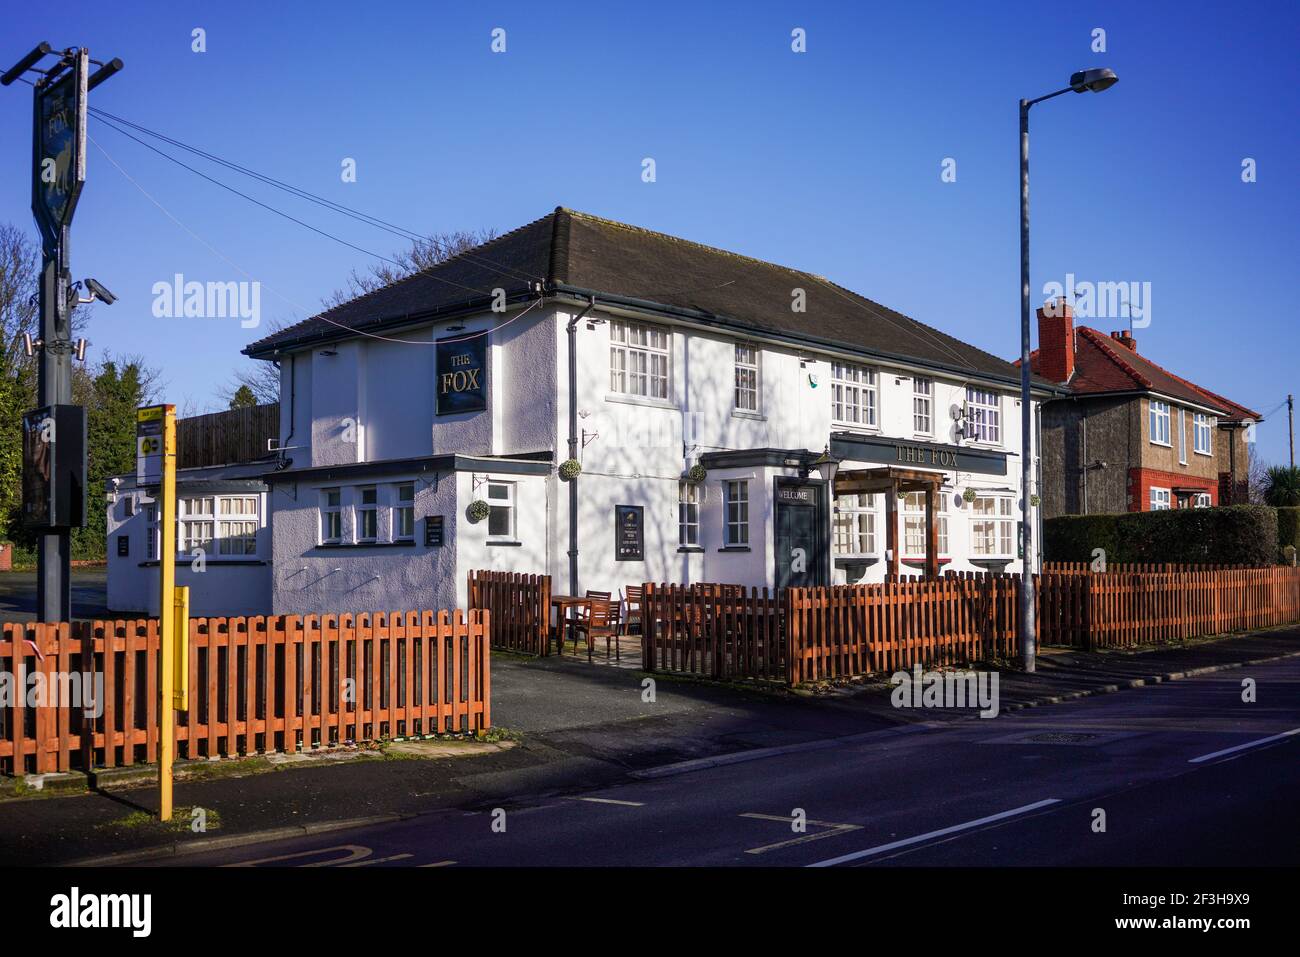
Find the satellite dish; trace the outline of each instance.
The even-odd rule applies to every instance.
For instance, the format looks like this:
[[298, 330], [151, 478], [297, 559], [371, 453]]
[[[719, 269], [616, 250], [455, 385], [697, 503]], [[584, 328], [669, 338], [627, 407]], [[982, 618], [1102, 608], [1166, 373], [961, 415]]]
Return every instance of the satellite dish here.
[[962, 419], [964, 415], [964, 407], [960, 404], [953, 404], [950, 408], [950, 416], [954, 421], [958, 421]]

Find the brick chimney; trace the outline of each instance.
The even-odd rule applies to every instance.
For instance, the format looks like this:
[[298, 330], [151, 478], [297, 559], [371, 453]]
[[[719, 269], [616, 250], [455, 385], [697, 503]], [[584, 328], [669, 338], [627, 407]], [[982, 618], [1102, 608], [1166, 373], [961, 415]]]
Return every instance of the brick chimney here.
[[1135, 353], [1137, 352], [1136, 345], [1136, 341], [1129, 331], [1125, 330], [1113, 331], [1109, 334], [1113, 340]]
[[1054, 382], [1066, 382], [1073, 374], [1075, 362], [1075, 346], [1072, 307], [1063, 296], [1044, 303], [1037, 311], [1039, 340], [1037, 374]]

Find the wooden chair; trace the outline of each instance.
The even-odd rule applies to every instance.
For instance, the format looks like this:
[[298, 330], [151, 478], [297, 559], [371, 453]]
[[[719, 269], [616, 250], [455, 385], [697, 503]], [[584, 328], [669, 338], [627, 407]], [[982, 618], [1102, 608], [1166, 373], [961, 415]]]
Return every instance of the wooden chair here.
[[626, 613], [623, 623], [624, 629], [623, 634], [628, 634], [632, 621], [636, 620], [638, 634], [642, 634], [644, 627], [643, 619], [644, 597], [644, 586], [627, 586], [625, 590], [625, 600]]
[[589, 663], [592, 659], [592, 647], [593, 639], [604, 636], [606, 642], [607, 658], [609, 654], [611, 638], [616, 639], [616, 627], [612, 621], [610, 599], [592, 596], [588, 614], [578, 619], [573, 626], [575, 637], [575, 654], [577, 646], [577, 635], [582, 632], [587, 644]]
[[[612, 601], [612, 596], [610, 592], [593, 590], [586, 590], [585, 596], [589, 602], [597, 600], [603, 600], [608, 603]], [[589, 606], [580, 606], [576, 611], [575, 620], [579, 623], [583, 622], [589, 615]], [[578, 641], [577, 629], [575, 625], [573, 632], [574, 650], [575, 654], [577, 653]]]

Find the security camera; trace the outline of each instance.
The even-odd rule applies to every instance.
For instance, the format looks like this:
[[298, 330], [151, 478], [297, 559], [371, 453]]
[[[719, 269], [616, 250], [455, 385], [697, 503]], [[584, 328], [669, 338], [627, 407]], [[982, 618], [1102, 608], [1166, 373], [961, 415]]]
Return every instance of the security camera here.
[[102, 284], [96, 280], [88, 277], [82, 281], [84, 285], [90, 293], [89, 299], [80, 299], [79, 302], [86, 303], [92, 302], [96, 300], [102, 301], [105, 305], [111, 305], [115, 302], [117, 297], [113, 294]]

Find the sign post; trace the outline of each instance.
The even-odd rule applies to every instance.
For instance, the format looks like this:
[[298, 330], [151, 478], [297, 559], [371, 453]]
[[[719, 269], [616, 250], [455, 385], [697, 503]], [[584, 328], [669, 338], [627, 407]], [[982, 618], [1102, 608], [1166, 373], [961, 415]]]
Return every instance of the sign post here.
[[[57, 52], [47, 43], [41, 43], [0, 77], [0, 85], [9, 86], [29, 72], [37, 73], [33, 85], [32, 210], [42, 237], [42, 265], [39, 289], [40, 336], [32, 345], [39, 350], [39, 405], [43, 408], [72, 407], [72, 358], [76, 349], [71, 340], [71, 314], [79, 299], [71, 280], [69, 257], [69, 232], [86, 176], [86, 114], [89, 91], [122, 68], [117, 58], [91, 73], [92, 60], [86, 48], [70, 48]], [[37, 619], [43, 622], [63, 622], [71, 618], [70, 573], [70, 524], [42, 523], [29, 520], [28, 525], [38, 529]], [[57, 477], [84, 495], [85, 465], [72, 462], [71, 472]], [[37, 66], [51, 53], [59, 59], [52, 67], [43, 69]]]
[[[171, 821], [173, 809], [173, 779], [175, 709], [187, 706], [187, 683], [182, 676], [177, 695], [179, 668], [184, 669], [189, 655], [178, 655], [178, 644], [188, 644], [188, 589], [175, 589], [176, 523], [176, 448], [175, 405], [167, 404], [137, 410], [137, 485], [158, 486], [159, 566], [160, 593], [159, 602], [161, 664], [159, 671], [160, 683], [159, 718], [159, 819]], [[178, 623], [184, 626], [178, 642]]]

